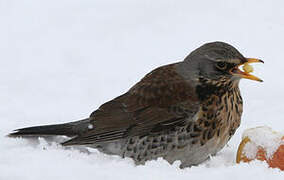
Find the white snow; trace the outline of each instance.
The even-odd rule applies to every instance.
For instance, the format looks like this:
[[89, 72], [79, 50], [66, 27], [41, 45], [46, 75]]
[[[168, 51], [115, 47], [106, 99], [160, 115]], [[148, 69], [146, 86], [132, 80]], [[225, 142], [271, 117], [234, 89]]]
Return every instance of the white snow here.
[[[249, 163], [235, 164], [236, 151], [244, 129], [265, 125], [282, 132], [284, 126], [283, 111], [284, 87], [282, 78], [283, 74], [284, 10], [284, 2], [280, 0], [271, 1], [265, 0], [206, 0], [195, 1], [183, 0], [145, 0], [141, 1], [125, 0], [54, 0], [43, 1], [32, 0], [0, 0], [0, 118], [0, 180], [35, 180], [60, 179], [64, 180], [91, 179], [151, 179], [155, 180], [178, 179], [256, 179], [284, 179], [284, 173], [277, 169], [268, 168], [267, 163], [256, 161]], [[57, 143], [64, 141], [62, 137], [43, 139], [12, 139], [4, 136], [15, 129], [35, 125], [61, 123], [85, 118], [103, 103], [125, 92], [148, 72], [156, 67], [181, 60], [191, 51], [204, 43], [218, 40], [234, 44], [245, 56], [264, 59], [265, 64], [254, 64], [254, 74], [264, 80], [264, 83], [242, 80], [240, 86], [244, 102], [244, 111], [241, 126], [226, 147], [218, 154], [199, 166], [180, 170], [178, 161], [172, 165], [161, 159], [149, 162], [144, 166], [135, 166], [132, 160], [103, 154], [95, 150], [84, 148], [63, 148]]]
[[259, 147], [264, 148], [266, 153], [266, 157], [269, 159], [272, 158], [274, 153], [276, 152], [280, 145], [284, 143], [282, 139], [284, 135], [282, 133], [278, 132], [272, 130], [272, 128], [265, 126], [260, 126], [262, 127], [257, 127], [248, 129], [244, 131], [242, 137], [243, 139], [247, 137], [251, 140], [244, 147], [244, 152], [247, 158], [254, 159], [256, 156], [257, 151]]

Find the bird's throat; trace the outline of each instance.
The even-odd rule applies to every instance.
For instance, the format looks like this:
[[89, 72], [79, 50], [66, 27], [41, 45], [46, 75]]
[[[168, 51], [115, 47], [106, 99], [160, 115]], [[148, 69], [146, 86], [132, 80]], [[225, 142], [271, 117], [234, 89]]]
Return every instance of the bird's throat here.
[[239, 86], [238, 88], [239, 82], [239, 80], [234, 80], [236, 81], [225, 79], [214, 80], [203, 78], [199, 78], [199, 82], [197, 86], [196, 87], [196, 92], [198, 96], [201, 101], [207, 100], [209, 98], [213, 95], [220, 97], [224, 96], [224, 94], [228, 93], [232, 93], [235, 91], [239, 91]]

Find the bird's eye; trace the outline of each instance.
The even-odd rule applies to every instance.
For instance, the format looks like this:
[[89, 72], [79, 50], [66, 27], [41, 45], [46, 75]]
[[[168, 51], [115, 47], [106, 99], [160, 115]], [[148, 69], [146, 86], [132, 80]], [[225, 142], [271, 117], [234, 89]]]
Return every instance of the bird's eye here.
[[217, 68], [223, 70], [225, 70], [227, 68], [227, 64], [226, 63], [221, 61], [222, 62], [218, 62], [217, 64]]

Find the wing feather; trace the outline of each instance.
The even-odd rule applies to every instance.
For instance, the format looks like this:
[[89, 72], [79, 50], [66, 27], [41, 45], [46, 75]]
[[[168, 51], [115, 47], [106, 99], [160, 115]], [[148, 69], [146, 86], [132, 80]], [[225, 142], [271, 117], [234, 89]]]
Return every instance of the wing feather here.
[[[119, 140], [126, 137], [139, 136], [143, 136], [149, 134], [160, 133], [174, 127], [184, 123], [198, 110], [197, 99], [194, 95], [194, 89], [176, 72], [175, 67], [179, 64], [171, 64], [156, 69], [147, 75], [126, 93], [104, 104], [97, 110], [92, 113], [90, 117], [92, 124], [94, 128], [64, 143], [63, 145], [74, 145], [93, 144]], [[173, 107], [179, 107], [178, 109]]]

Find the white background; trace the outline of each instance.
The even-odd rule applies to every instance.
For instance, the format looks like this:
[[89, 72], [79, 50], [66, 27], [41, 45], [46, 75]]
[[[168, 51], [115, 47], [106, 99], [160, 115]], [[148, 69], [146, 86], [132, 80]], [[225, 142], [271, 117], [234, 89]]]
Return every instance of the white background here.
[[[278, 131], [283, 131], [284, 122], [283, 115], [284, 86], [283, 82], [284, 20], [283, 1], [243, 0], [234, 1], [226, 0], [191, 1], [187, 0], [146, 0], [140, 1], [124, 0], [0, 0], [0, 150], [0, 180], [42, 180], [56, 178], [71, 180], [80, 179], [152, 179], [156, 180], [163, 179], [242, 179], [252, 178], [265, 179], [284, 179], [284, 174], [278, 170], [268, 169], [265, 163], [257, 162], [235, 165], [236, 149], [241, 139], [241, 135], [244, 129], [261, 125], [267, 125]], [[39, 141], [7, 138], [3, 137], [14, 129], [34, 125], [68, 122], [86, 117], [101, 104], [125, 92], [151, 70], [156, 67], [181, 60], [196, 48], [205, 43], [216, 40], [228, 42], [238, 48], [244, 56], [260, 58], [265, 61], [265, 65], [255, 65], [255, 74], [263, 78], [264, 84], [243, 79], [240, 84], [244, 103], [244, 112], [241, 126], [227, 146], [215, 157], [199, 166], [182, 170], [178, 169], [179, 161], [172, 165], [162, 160], [149, 162], [144, 166], [135, 167], [131, 160], [102, 154], [96, 151], [89, 153], [76, 149], [65, 149], [56, 143], [50, 145], [43, 139]]]

